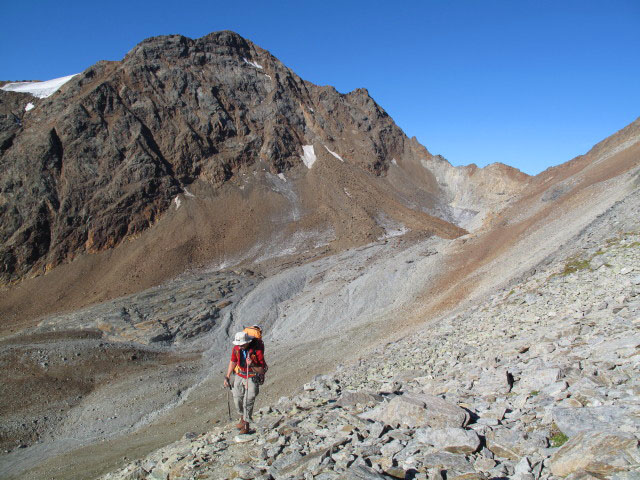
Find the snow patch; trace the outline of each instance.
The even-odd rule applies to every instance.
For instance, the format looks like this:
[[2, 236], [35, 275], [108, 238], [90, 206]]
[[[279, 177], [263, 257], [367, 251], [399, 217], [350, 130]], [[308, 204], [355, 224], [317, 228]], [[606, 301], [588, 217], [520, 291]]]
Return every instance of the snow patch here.
[[398, 165], [398, 164], [395, 158], [392, 158], [392, 162], [391, 163], [396, 166]]
[[316, 158], [313, 145], [303, 145], [302, 147], [304, 152], [301, 158], [304, 164], [310, 169], [315, 162]]
[[174, 199], [174, 202], [176, 206], [176, 210], [180, 208], [181, 204], [181, 201], [179, 197], [177, 195]]
[[35, 107], [33, 103], [29, 102], [25, 107], [25, 112], [27, 112], [31, 110]]
[[50, 96], [58, 90], [63, 85], [73, 78], [76, 74], [40, 82], [17, 82], [9, 83], [0, 88], [6, 91], [11, 91], [24, 93], [28, 93], [39, 98], [45, 98]]
[[325, 145], [324, 144], [325, 149], [332, 155], [336, 158], [343, 162], [344, 162], [343, 158], [338, 154], [337, 153], [332, 151]]
[[283, 173], [279, 173], [277, 176], [282, 180], [286, 182], [287, 181], [286, 178]]
[[246, 58], [243, 57], [244, 62], [254, 67], [259, 69], [263, 69], [263, 67], [256, 62], [251, 61]]
[[347, 197], [352, 198], [352, 196], [345, 187], [344, 190], [344, 192]]
[[266, 74], [263, 74], [270, 79], [271, 81], [272, 79], [272, 77], [270, 75]]
[[184, 189], [184, 193], [186, 197], [195, 197], [195, 195], [194, 195], [185, 188]]

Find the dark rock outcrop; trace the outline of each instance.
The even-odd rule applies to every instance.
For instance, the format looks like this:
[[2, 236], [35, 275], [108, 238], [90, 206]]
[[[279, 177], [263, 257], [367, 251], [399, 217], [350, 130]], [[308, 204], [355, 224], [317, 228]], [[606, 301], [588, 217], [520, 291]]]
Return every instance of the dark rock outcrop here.
[[[374, 175], [384, 175], [394, 155], [400, 156], [409, 140], [363, 88], [343, 95], [331, 87], [319, 87], [301, 79], [266, 51], [232, 32], [223, 31], [194, 40], [178, 35], [156, 37], [143, 41], [118, 62], [100, 62], [76, 76], [51, 97], [42, 100], [13, 92], [0, 91], [0, 283], [8, 283], [68, 261], [79, 254], [103, 251], [148, 228], [169, 207], [171, 200], [196, 178], [220, 187], [241, 169], [264, 165], [275, 174], [301, 165], [302, 145], [317, 142], [350, 155], [347, 161]], [[37, 107], [25, 113], [24, 103], [35, 100]]]

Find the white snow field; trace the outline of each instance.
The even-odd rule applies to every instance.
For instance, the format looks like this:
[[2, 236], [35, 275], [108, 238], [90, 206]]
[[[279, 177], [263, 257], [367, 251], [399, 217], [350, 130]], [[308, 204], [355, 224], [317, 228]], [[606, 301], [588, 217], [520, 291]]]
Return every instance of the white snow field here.
[[76, 74], [40, 82], [17, 82], [9, 83], [0, 88], [6, 91], [12, 91], [32, 94], [34, 96], [40, 98], [46, 98], [50, 96], [58, 90], [63, 85], [73, 78]]
[[313, 145], [303, 145], [302, 147], [304, 152], [301, 158], [304, 164], [310, 169], [315, 162], [316, 161], [316, 157]]

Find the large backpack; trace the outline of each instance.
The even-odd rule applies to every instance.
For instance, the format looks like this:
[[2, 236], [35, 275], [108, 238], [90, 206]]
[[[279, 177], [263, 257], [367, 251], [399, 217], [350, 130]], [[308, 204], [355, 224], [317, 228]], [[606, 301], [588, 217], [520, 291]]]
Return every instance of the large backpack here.
[[[253, 341], [251, 343], [250, 348], [256, 351], [261, 350], [263, 358], [265, 349], [263, 340], [262, 339], [262, 332], [261, 328], [257, 325], [252, 325], [254, 326], [244, 328], [243, 331], [252, 337], [253, 337]], [[265, 358], [264, 363], [264, 374], [258, 374], [255, 376], [256, 382], [260, 385], [264, 383], [265, 375], [268, 369], [267, 363]]]
[[249, 327], [245, 327], [243, 331], [249, 335], [256, 339], [262, 339], [262, 332], [261, 328], [257, 325], [256, 325]]

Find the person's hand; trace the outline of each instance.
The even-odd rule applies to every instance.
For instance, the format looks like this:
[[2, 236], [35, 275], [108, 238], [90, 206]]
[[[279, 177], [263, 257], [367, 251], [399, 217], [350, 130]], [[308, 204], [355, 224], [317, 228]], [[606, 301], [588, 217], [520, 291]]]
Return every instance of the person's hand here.
[[253, 361], [250, 355], [248, 355], [246, 360], [246, 364], [247, 366], [251, 366], [253, 362]]
[[223, 382], [224, 388], [231, 388], [230, 386], [229, 379], [228, 377], [225, 377]]

